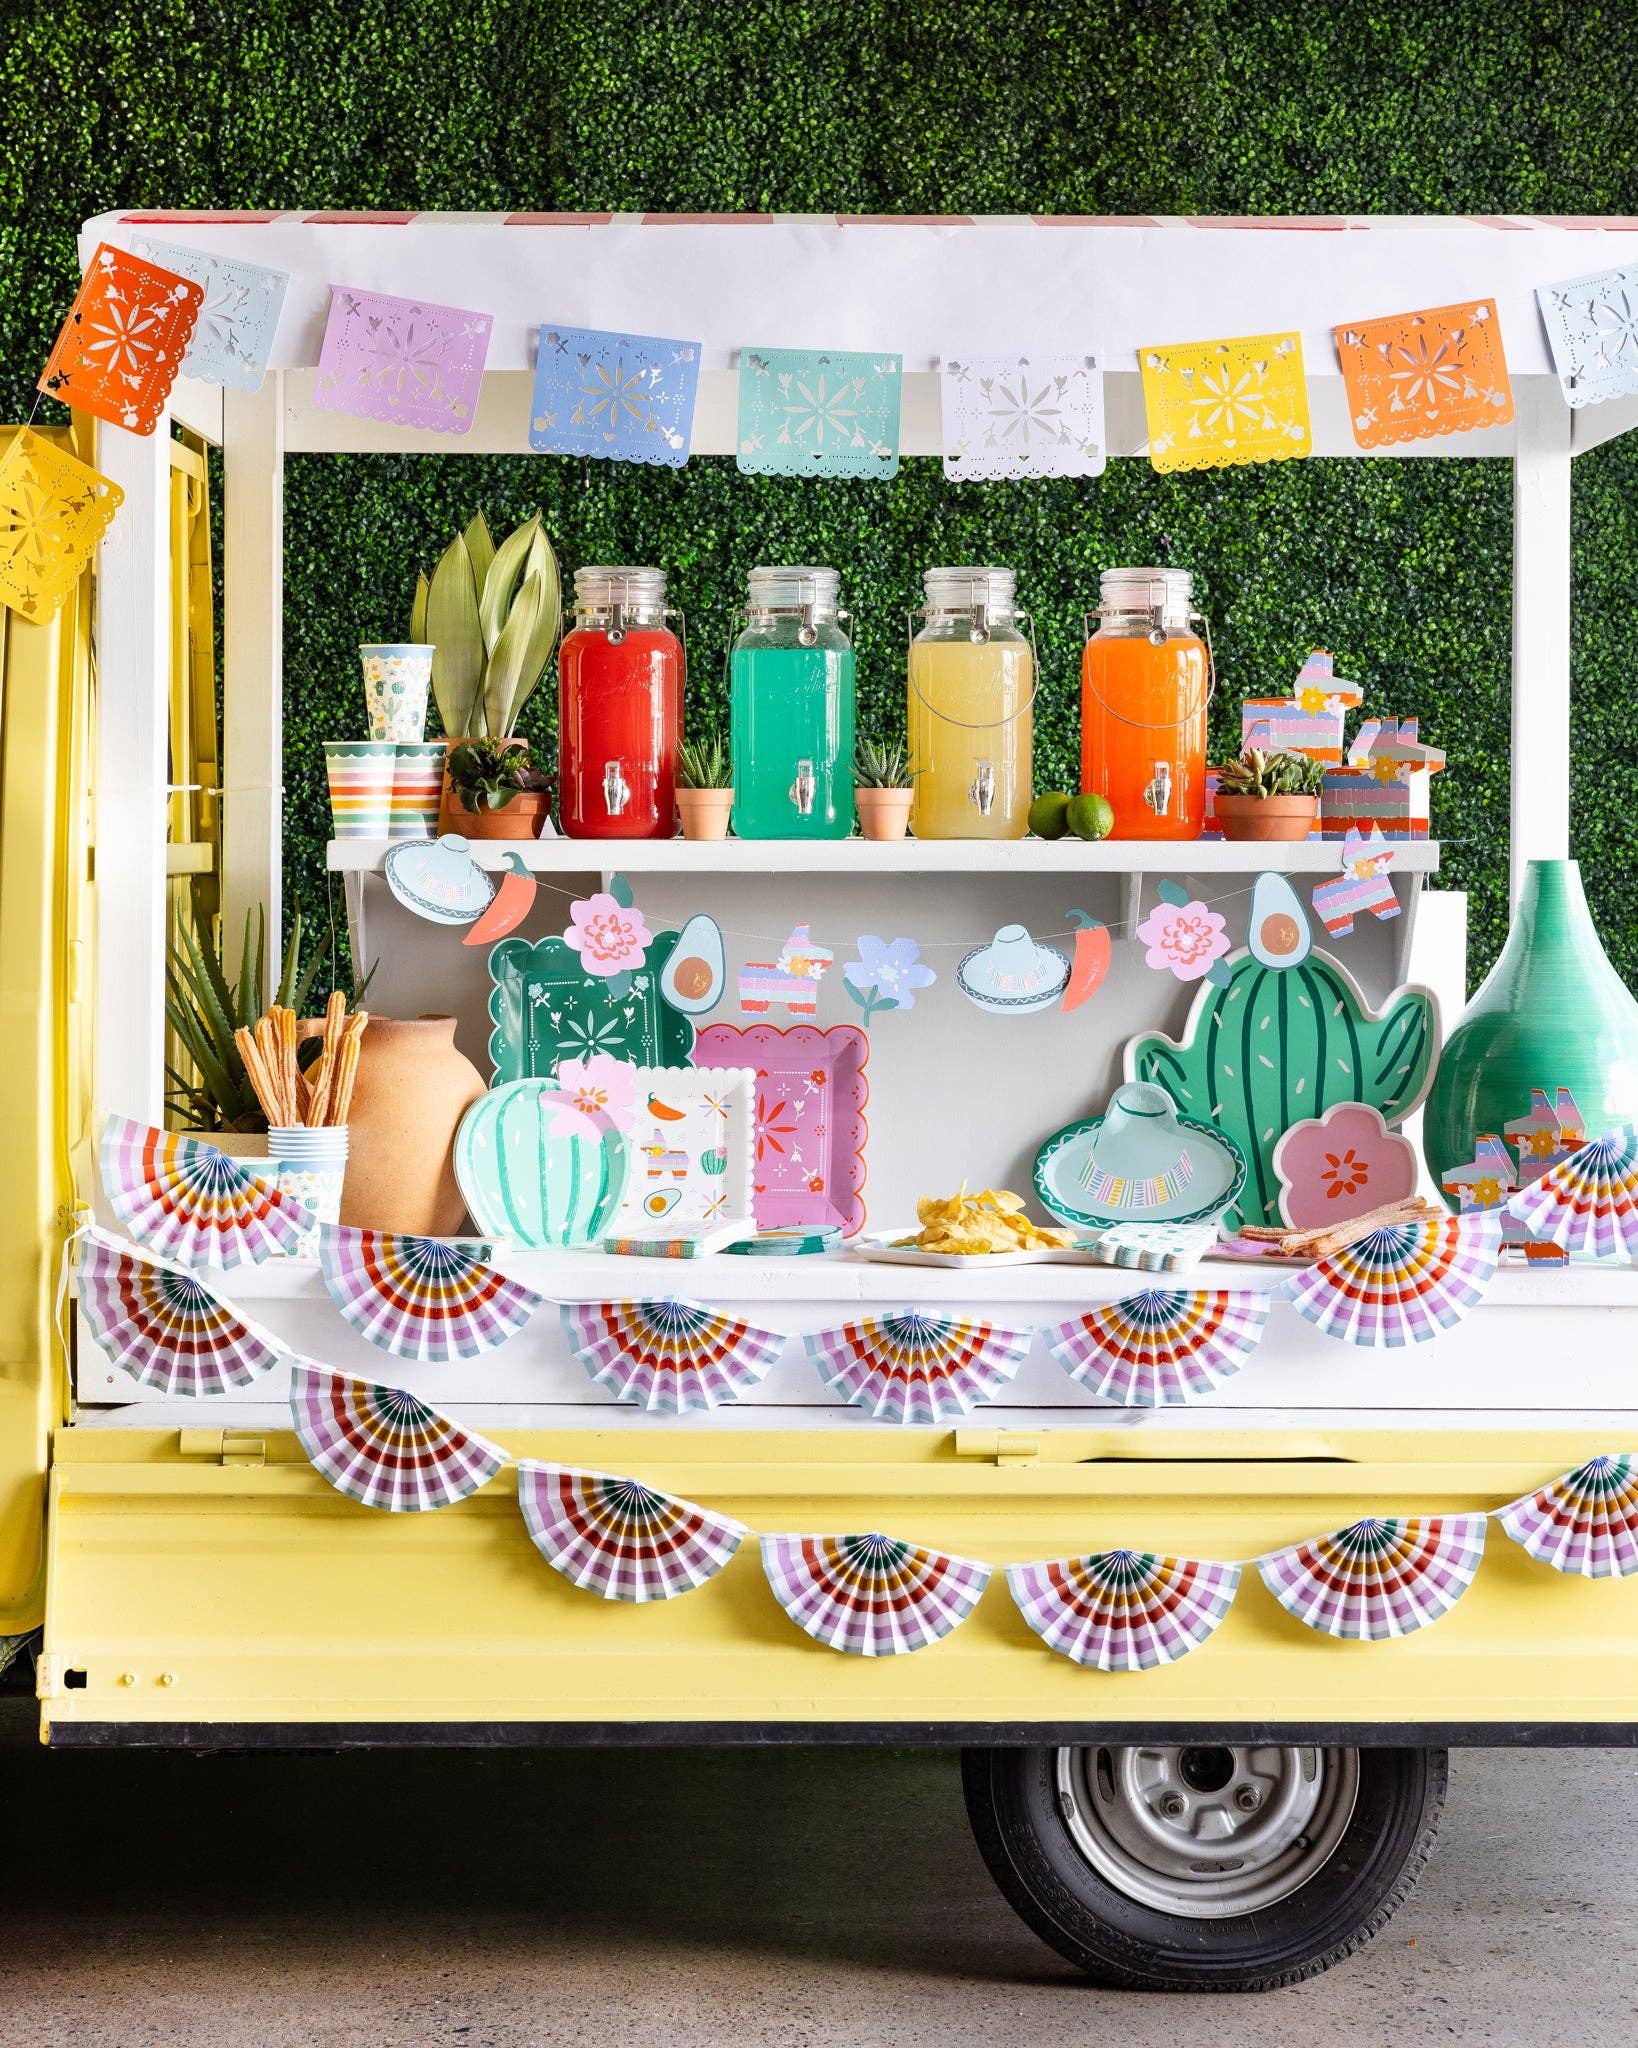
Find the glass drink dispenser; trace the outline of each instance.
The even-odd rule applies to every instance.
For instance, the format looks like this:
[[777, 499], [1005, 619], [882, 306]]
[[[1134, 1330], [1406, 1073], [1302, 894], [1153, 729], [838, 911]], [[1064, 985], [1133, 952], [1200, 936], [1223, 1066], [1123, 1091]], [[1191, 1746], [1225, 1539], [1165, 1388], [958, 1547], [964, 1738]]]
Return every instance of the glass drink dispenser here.
[[746, 607], [747, 623], [733, 643], [729, 664], [731, 743], [734, 786], [733, 830], [748, 839], [846, 838], [854, 826], [855, 657], [846, 614], [839, 609], [839, 574], [833, 569], [808, 567], [756, 568], [749, 573]]
[[676, 830], [675, 774], [682, 729], [684, 647], [668, 622], [681, 617], [665, 605], [665, 573], [653, 567], [595, 566], [576, 571], [573, 624], [560, 649], [559, 793], [561, 829], [568, 837], [620, 839], [670, 838]]
[[910, 617], [923, 619], [909, 646], [908, 735], [914, 789], [910, 828], [917, 838], [1019, 838], [1024, 836], [1033, 792], [1032, 719], [1036, 672], [1032, 626], [1015, 605], [1013, 571], [996, 567], [931, 568], [924, 572], [924, 605]]
[[1115, 814], [1114, 838], [1189, 841], [1198, 837], [1204, 823], [1207, 713], [1214, 683], [1208, 643], [1194, 629], [1207, 623], [1192, 607], [1192, 574], [1169, 568], [1127, 568], [1102, 571], [1096, 622], [1083, 650], [1081, 789], [1106, 796]]

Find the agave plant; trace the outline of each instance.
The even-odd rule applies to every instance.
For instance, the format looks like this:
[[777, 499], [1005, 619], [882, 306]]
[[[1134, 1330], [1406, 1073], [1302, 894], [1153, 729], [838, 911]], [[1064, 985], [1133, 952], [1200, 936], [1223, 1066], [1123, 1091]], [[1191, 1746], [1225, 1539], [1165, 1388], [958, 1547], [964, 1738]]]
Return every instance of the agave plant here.
[[442, 554], [429, 580], [424, 572], [418, 576], [412, 611], [411, 639], [434, 647], [432, 687], [445, 734], [452, 738], [510, 738], [524, 707], [542, 680], [553, 653], [561, 618], [561, 586], [557, 561], [538, 514], [515, 529], [497, 548], [481, 509]]
[[733, 788], [733, 776], [730, 758], [720, 739], [714, 737], [706, 740], [686, 740], [681, 743], [678, 754], [676, 777], [677, 787], [706, 790], [729, 789]]
[[904, 789], [909, 787], [911, 779], [902, 747], [896, 744], [885, 747], [861, 736], [856, 745], [854, 768], [855, 787], [870, 789]]
[[1285, 752], [1250, 749], [1217, 770], [1219, 796], [1266, 798], [1285, 795], [1312, 796], [1320, 794], [1324, 778], [1324, 764], [1310, 757]]
[[[191, 1129], [255, 1132], [266, 1129], [266, 1118], [245, 1072], [234, 1036], [236, 1027], [253, 1026], [269, 1006], [265, 988], [265, 912], [260, 904], [246, 914], [238, 979], [229, 984], [223, 959], [211, 937], [179, 927], [168, 955], [166, 1012], [170, 1027], [196, 1073], [192, 1079], [167, 1064], [169, 1108]], [[296, 906], [272, 1003], [304, 1013], [329, 942], [327, 930], [302, 963], [303, 917]]]

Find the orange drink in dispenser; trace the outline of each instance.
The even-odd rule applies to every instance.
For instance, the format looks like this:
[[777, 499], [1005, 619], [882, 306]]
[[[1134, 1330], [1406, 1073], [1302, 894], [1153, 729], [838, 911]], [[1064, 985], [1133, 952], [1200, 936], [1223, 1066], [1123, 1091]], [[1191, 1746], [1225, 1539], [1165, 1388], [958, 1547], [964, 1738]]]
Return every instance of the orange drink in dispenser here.
[[925, 570], [922, 624], [910, 641], [908, 665], [908, 740], [913, 789], [910, 829], [920, 839], [1024, 837], [1033, 793], [1032, 716], [1037, 671], [1029, 619], [1015, 608], [1013, 571], [992, 567], [956, 567]]
[[1096, 624], [1083, 650], [1081, 789], [1105, 795], [1115, 813], [1114, 838], [1187, 841], [1198, 837], [1204, 823], [1207, 715], [1213, 684], [1209, 644], [1194, 629], [1205, 619], [1192, 608], [1192, 575], [1177, 569], [1135, 568], [1102, 571]]

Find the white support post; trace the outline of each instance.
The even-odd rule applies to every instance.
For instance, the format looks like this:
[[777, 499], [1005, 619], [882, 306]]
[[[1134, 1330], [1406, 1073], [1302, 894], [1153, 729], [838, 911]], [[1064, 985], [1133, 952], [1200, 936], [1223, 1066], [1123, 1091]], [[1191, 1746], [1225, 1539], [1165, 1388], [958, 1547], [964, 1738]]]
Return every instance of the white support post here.
[[222, 913], [224, 949], [236, 960], [247, 910], [265, 905], [270, 983], [280, 948], [282, 837], [283, 378], [271, 372], [258, 393], [227, 390], [224, 407], [224, 642], [222, 854]]
[[1516, 904], [1527, 861], [1569, 856], [1571, 496], [1572, 415], [1555, 384], [1546, 378], [1523, 378], [1515, 385], [1516, 435], [1514, 490], [1511, 772], [1511, 898]]
[[97, 576], [97, 730], [95, 768], [95, 873], [98, 937], [94, 1093], [98, 1116], [118, 1112], [162, 1126], [164, 1119], [164, 984], [167, 918], [166, 860], [170, 649], [170, 420], [167, 412], [148, 437], [107, 425], [98, 429], [98, 467], [125, 492], [100, 551]]

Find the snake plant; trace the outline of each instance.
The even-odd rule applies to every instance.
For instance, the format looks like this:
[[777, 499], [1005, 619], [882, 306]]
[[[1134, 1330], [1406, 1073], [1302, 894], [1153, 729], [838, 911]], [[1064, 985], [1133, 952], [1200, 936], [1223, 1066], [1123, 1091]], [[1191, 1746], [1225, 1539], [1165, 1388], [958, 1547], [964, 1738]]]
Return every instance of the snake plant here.
[[430, 577], [419, 574], [412, 608], [411, 639], [433, 647], [432, 688], [445, 734], [451, 738], [510, 738], [524, 707], [541, 682], [551, 660], [561, 620], [561, 587], [557, 560], [537, 514], [517, 528], [496, 547], [481, 509], [444, 551]]

